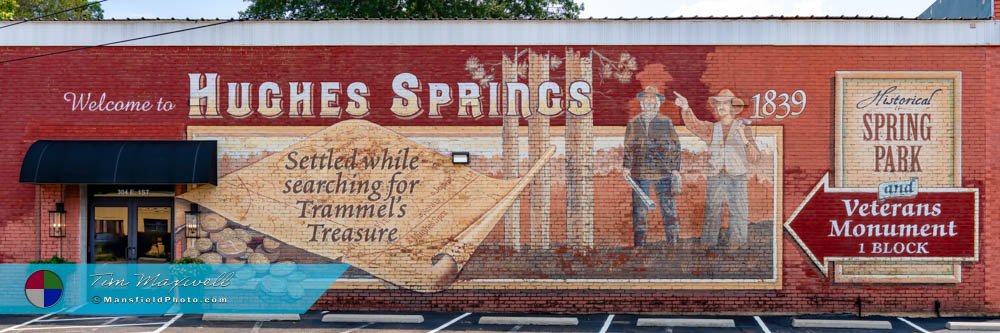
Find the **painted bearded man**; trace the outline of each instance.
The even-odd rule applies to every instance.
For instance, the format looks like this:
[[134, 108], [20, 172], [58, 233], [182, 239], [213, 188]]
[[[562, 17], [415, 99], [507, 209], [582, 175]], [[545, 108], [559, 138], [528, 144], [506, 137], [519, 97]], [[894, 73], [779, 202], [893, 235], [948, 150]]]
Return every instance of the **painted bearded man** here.
[[760, 153], [752, 132], [744, 121], [734, 117], [743, 110], [744, 102], [727, 89], [723, 89], [715, 96], [709, 97], [709, 103], [716, 117], [716, 122], [703, 121], [697, 118], [689, 107], [687, 99], [674, 91], [676, 97], [675, 104], [680, 107], [684, 124], [691, 132], [708, 145], [709, 155], [709, 167], [703, 228], [700, 243], [704, 246], [716, 246], [722, 243], [719, 236], [722, 223], [723, 204], [729, 213], [729, 227], [726, 232], [730, 248], [745, 248], [748, 244], [748, 210], [747, 175], [751, 160], [756, 160]]
[[674, 196], [679, 190], [679, 184], [672, 184], [674, 179], [680, 180], [681, 149], [679, 140], [671, 119], [659, 113], [659, 109], [665, 98], [655, 86], [649, 86], [637, 95], [640, 103], [641, 113], [630, 120], [626, 126], [623, 171], [624, 175], [634, 180], [635, 185], [632, 194], [632, 217], [635, 246], [643, 246], [647, 243], [646, 234], [647, 229], [646, 218], [649, 210], [657, 208], [655, 204], [648, 206], [647, 200], [652, 197], [650, 188], [654, 189], [658, 203], [666, 235], [666, 243], [672, 245], [677, 243], [680, 231], [678, 224]]

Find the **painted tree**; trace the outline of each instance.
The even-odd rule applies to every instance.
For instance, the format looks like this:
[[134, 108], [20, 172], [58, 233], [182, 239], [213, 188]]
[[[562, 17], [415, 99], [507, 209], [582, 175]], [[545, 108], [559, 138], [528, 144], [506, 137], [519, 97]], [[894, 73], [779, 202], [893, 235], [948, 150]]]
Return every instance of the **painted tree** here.
[[[503, 103], [502, 154], [504, 175], [508, 178], [516, 178], [519, 172], [521, 131], [519, 129], [522, 107], [531, 110], [532, 114], [528, 119], [528, 162], [532, 163], [552, 144], [550, 118], [534, 112], [539, 109], [538, 87], [553, 78], [551, 73], [560, 68], [565, 68], [566, 87], [583, 80], [593, 86], [595, 76], [623, 84], [631, 83], [638, 61], [627, 52], [618, 53], [617, 60], [609, 58], [594, 49], [579, 51], [567, 47], [564, 60], [550, 53], [538, 53], [531, 49], [515, 49], [513, 54], [503, 53], [500, 63], [482, 62], [478, 56], [469, 57], [464, 67], [483, 89], [495, 84]], [[565, 113], [566, 195], [566, 245], [579, 248], [594, 248], [594, 136], [593, 111], [589, 109], [581, 115]], [[535, 249], [546, 249], [552, 247], [551, 232], [551, 169], [547, 165], [536, 175], [529, 188], [528, 240], [521, 242], [520, 200], [505, 214], [504, 243], [518, 251], [522, 242]], [[498, 84], [492, 82], [499, 77], [503, 81]]]
[[[551, 188], [549, 168], [546, 164], [533, 180], [530, 187], [530, 245], [535, 248], [547, 249], [551, 246], [550, 233]], [[547, 54], [537, 54], [529, 49], [527, 64], [527, 75], [530, 110], [538, 110], [539, 106], [538, 86], [544, 82], [549, 81], [550, 71], [553, 67], [552, 57]], [[534, 112], [528, 120], [529, 163], [533, 163], [545, 153], [551, 143], [550, 122], [548, 117]]]
[[[566, 240], [568, 245], [576, 247], [591, 248], [595, 246], [594, 239], [594, 166], [595, 162], [594, 133], [594, 104], [584, 115], [566, 114], [565, 136], [566, 158]], [[582, 81], [594, 85], [594, 60], [600, 64], [597, 73], [602, 82], [613, 79], [622, 84], [630, 83], [638, 66], [636, 59], [626, 52], [619, 53], [617, 60], [606, 57], [594, 48], [583, 54], [568, 47], [565, 60], [566, 86], [569, 87], [573, 82]]]
[[[566, 238], [569, 245], [577, 247], [594, 247], [594, 189], [593, 180], [594, 158], [593, 119], [593, 110], [585, 115], [576, 115], [567, 113], [565, 131], [566, 159]], [[574, 81], [583, 81], [593, 84], [593, 65], [591, 56], [582, 57], [580, 53], [570, 48], [566, 50], [565, 71], [566, 86], [570, 86]]]
[[249, 7], [240, 13], [242, 18], [261, 19], [324, 19], [347, 18], [479, 18], [528, 19], [564, 19], [577, 18], [583, 7], [572, 0], [246, 0], [251, 3]]
[[[509, 100], [505, 105], [502, 129], [502, 150], [504, 177], [508, 179], [518, 178], [519, 170], [520, 149], [519, 144], [519, 135], [518, 131], [520, 116], [516, 114], [511, 114], [505, 110], [511, 104]], [[505, 234], [505, 243], [517, 250], [521, 248], [520, 231], [520, 199], [517, 199], [504, 216]], [[518, 82], [517, 57], [517, 52], [512, 60], [504, 53], [502, 63], [503, 83]], [[502, 94], [507, 95], [505, 86]]]

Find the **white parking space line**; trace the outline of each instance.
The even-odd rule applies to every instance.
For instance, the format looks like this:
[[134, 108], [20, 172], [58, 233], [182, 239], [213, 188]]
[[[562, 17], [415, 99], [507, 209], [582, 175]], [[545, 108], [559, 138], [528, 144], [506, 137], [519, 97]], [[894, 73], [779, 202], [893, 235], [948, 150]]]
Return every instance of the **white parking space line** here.
[[96, 327], [91, 330], [92, 332], [96, 332], [97, 330], [101, 328], [106, 327], [112, 323], [120, 319], [118, 318], [120, 317], [113, 317], [109, 319], [102, 323], [101, 323], [99, 327]]
[[137, 326], [143, 326], [160, 325], [166, 322], [153, 322], [151, 323], [133, 323], [127, 324], [105, 325], [96, 325], [74, 326], [40, 327], [18, 328], [13, 330], [20, 331], [47, 330], [79, 329], [94, 328], [126, 327]]
[[755, 321], [756, 321], [763, 331], [765, 333], [772, 333], [759, 316], [754, 316]]
[[471, 312], [467, 312], [455, 318], [439, 327], [435, 328], [427, 333], [436, 333], [453, 324], [457, 322], [463, 318], [468, 316], [471, 315]]
[[263, 323], [262, 321], [256, 321], [251, 331], [251, 333], [258, 333]]
[[614, 316], [614, 314], [610, 314], [604, 323], [600, 331], [600, 333], [606, 333], [610, 326], [613, 320]]
[[903, 318], [900, 317], [896, 319], [898, 319], [903, 322], [918, 330], [919, 332], [924, 333], [930, 333], [930, 332], [923, 328]]
[[57, 311], [58, 312], [54, 312], [40, 316], [26, 322], [10, 327], [7, 328], [3, 330], [0, 330], [0, 333], [14, 331], [12, 330], [17, 330], [24, 326], [26, 326], [49, 317], [59, 312]]
[[160, 333], [162, 332], [171, 325], [183, 316], [183, 313], [178, 313], [171, 319], [165, 323], [164, 324], [164, 325], [160, 327], [156, 330], [151, 333]]
[[374, 324], [375, 323], [366, 323], [364, 325], [347, 330], [342, 332], [343, 333], [349, 333], [366, 328], [367, 327]]
[[48, 319], [35, 321], [39, 323], [46, 322], [53, 322], [72, 321], [76, 321], [97, 320], [101, 320], [117, 318], [125, 318], [123, 317], [76, 317], [72, 318]]

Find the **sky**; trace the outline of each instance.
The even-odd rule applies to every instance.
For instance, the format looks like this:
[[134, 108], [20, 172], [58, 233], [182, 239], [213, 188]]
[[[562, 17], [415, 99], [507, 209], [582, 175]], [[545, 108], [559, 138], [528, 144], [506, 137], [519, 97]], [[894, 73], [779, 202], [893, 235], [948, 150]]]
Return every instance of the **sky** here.
[[[584, 18], [591, 17], [643, 17], [712, 16], [825, 15], [915, 17], [925, 10], [934, 0], [577, 0], [577, 3], [583, 3], [585, 9], [580, 16]], [[238, 12], [246, 7], [247, 3], [242, 0], [108, 0], [102, 4], [105, 18], [206, 18], [231, 18], [239, 16]]]

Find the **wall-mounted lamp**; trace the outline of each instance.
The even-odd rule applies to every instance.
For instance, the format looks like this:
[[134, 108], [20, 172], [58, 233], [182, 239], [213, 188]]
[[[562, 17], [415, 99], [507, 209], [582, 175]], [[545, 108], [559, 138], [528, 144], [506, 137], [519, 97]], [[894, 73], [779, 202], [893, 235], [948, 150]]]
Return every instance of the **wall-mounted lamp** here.
[[55, 209], [48, 212], [49, 214], [49, 221], [51, 225], [50, 232], [50, 237], [56, 237], [58, 238], [65, 237], [65, 220], [66, 212], [64, 207], [64, 203], [59, 202], [55, 204]]
[[470, 154], [467, 152], [453, 152], [452, 155], [452, 160], [453, 164], [469, 164], [470, 160]]
[[198, 238], [199, 216], [199, 206], [196, 204], [191, 204], [190, 211], [185, 212], [185, 222], [186, 234], [188, 238]]

